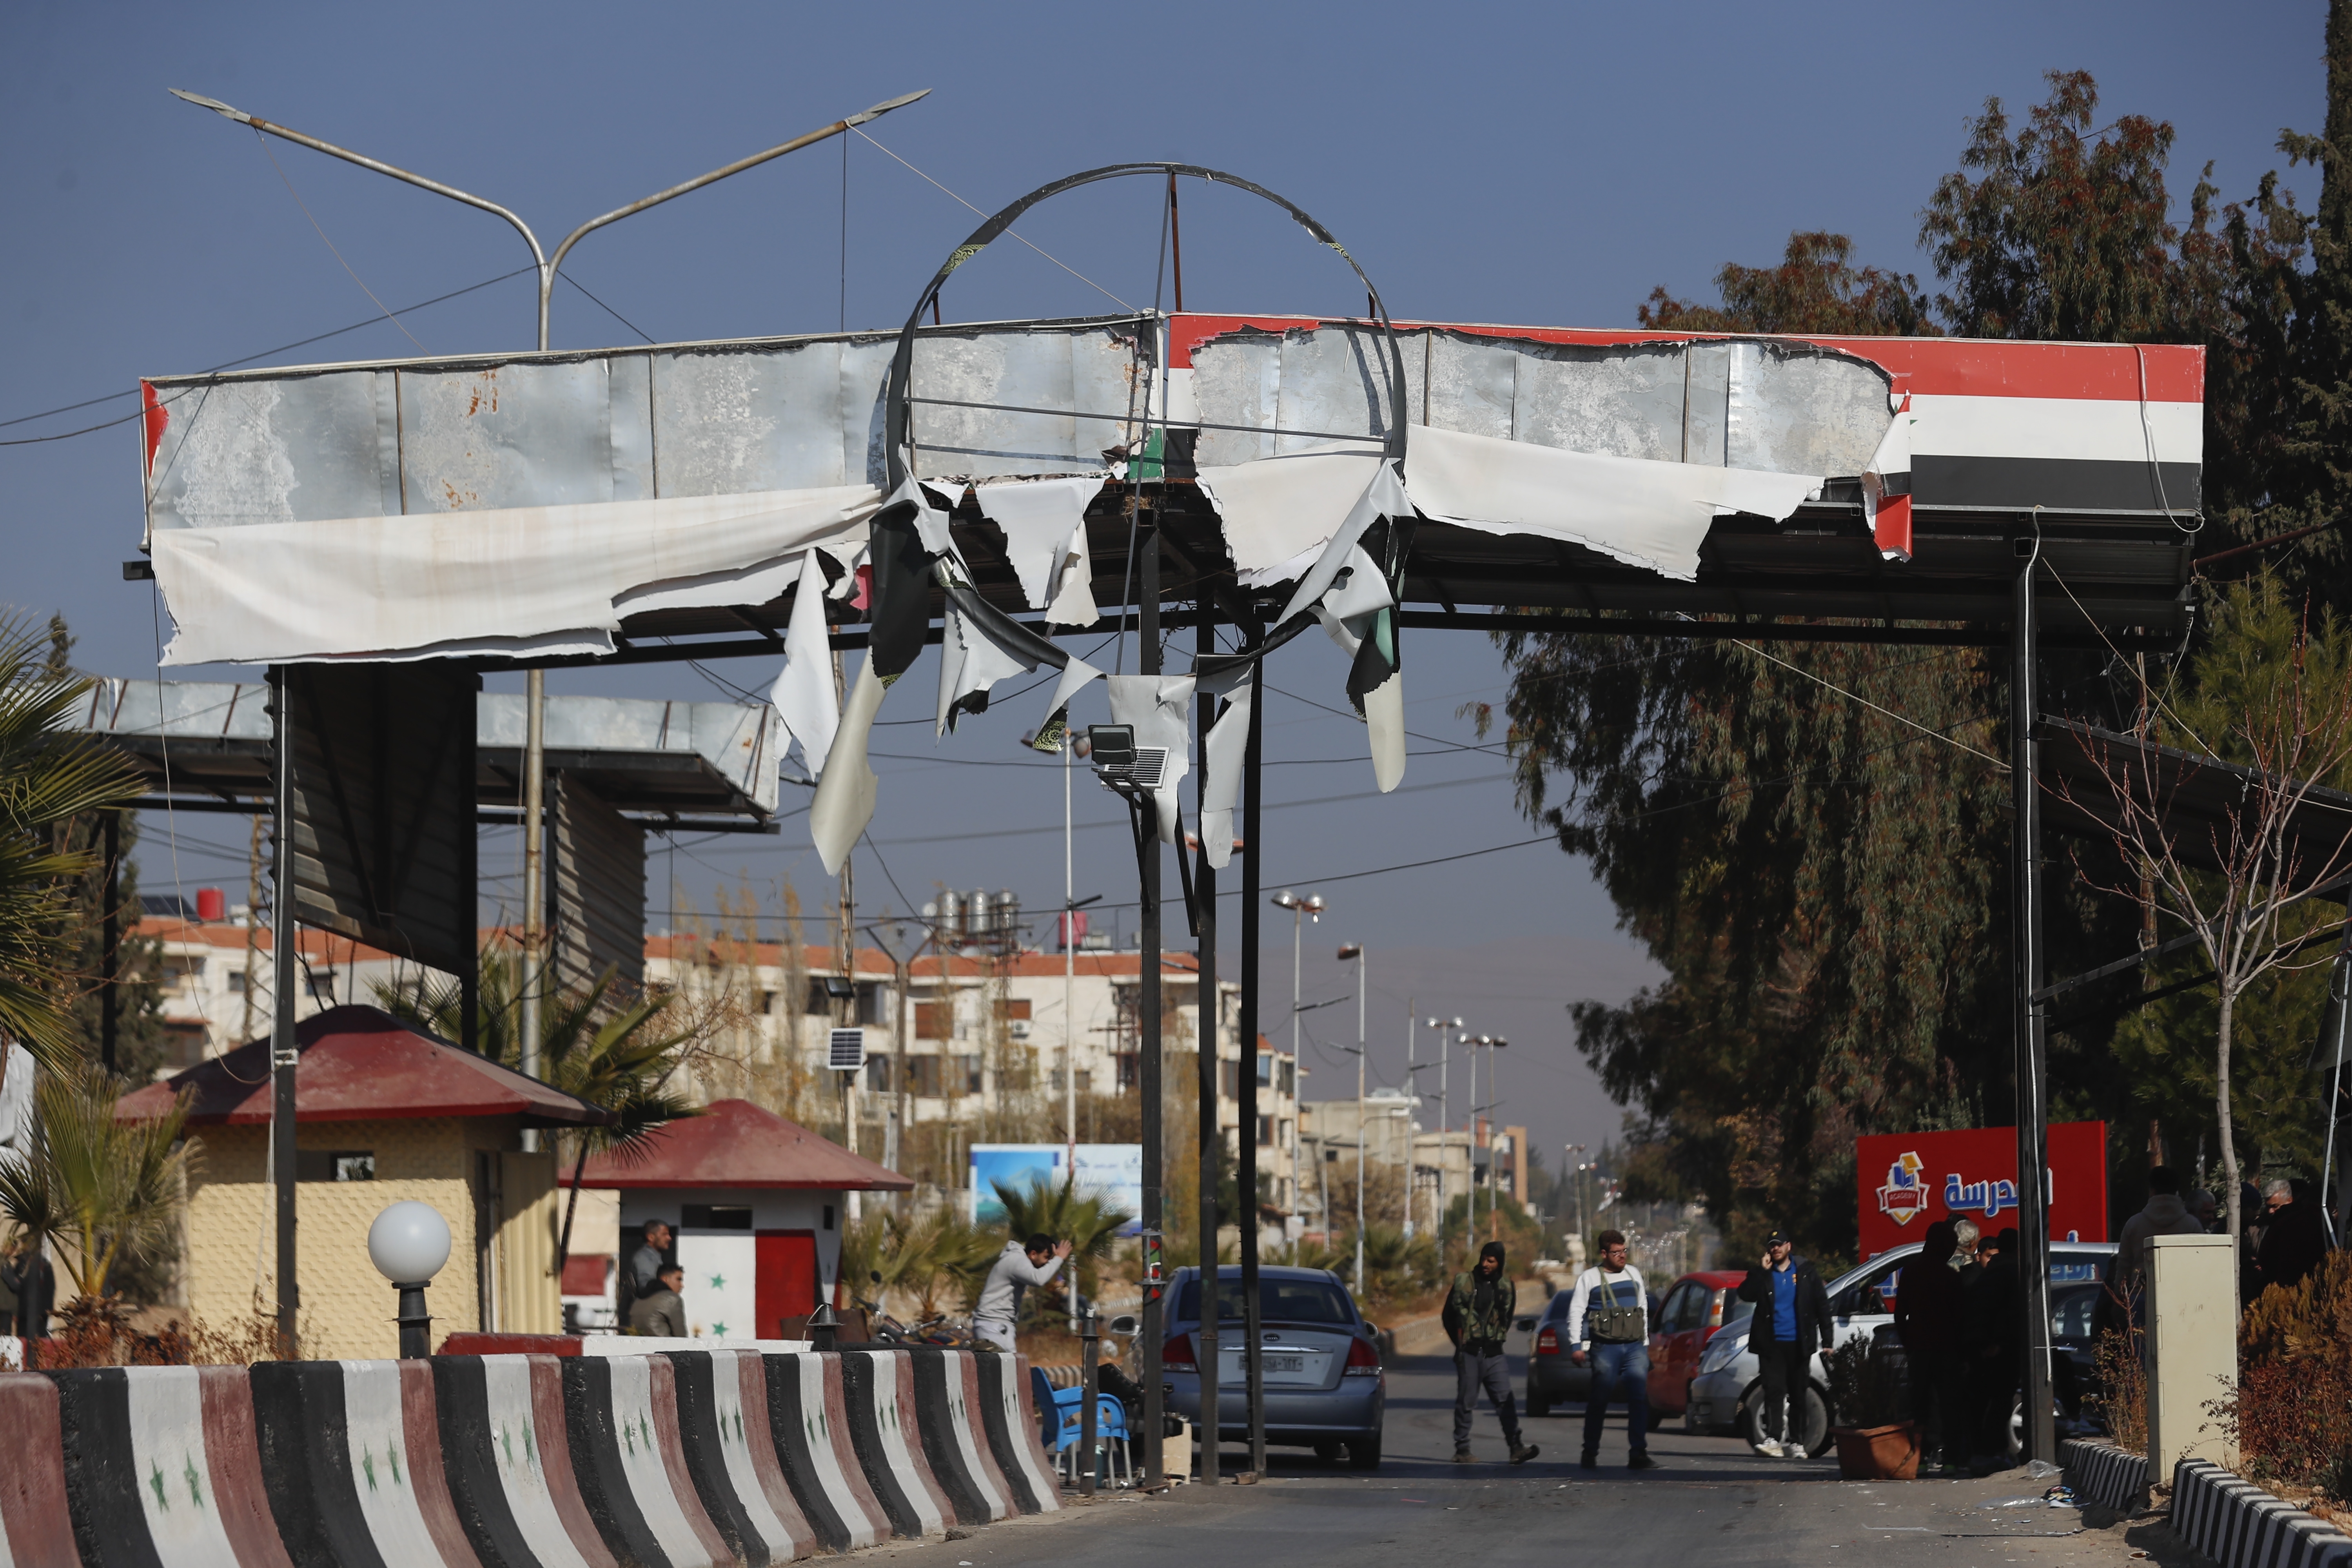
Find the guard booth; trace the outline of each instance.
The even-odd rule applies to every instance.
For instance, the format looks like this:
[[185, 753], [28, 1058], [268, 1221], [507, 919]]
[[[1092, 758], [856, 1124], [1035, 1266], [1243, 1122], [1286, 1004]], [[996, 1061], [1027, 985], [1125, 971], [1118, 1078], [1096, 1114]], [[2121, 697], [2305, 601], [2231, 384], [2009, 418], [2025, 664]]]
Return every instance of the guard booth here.
[[[1258, 670], [1295, 637], [1319, 627], [1353, 660], [1346, 689], [1381, 790], [1402, 782], [1410, 641], [1431, 629], [1961, 645], [2009, 650], [2014, 735], [2017, 1136], [2029, 1281], [2044, 1247], [2038, 651], [2059, 645], [2121, 653], [2177, 649], [2191, 626], [2190, 553], [2200, 511], [2203, 356], [2195, 347], [1591, 331], [1394, 320], [1357, 258], [1297, 205], [1234, 174], [1143, 163], [1072, 174], [1000, 210], [947, 258], [894, 331], [448, 358], [151, 379], [146, 384], [147, 549], [176, 629], [165, 662], [256, 661], [299, 670], [358, 659], [425, 702], [446, 669], [748, 657], [819, 780], [808, 830], [833, 868], [887, 804], [866, 758], [871, 726], [921, 647], [941, 647], [934, 722], [1033, 725], [1048, 749], [1075, 723], [1122, 729], [1127, 762], [1096, 771], [1127, 800], [1136, 826], [1143, 942], [1142, 1032], [1157, 1037], [1163, 872], [1172, 858], [1205, 993], [1213, 993], [1217, 875], [1241, 852], [1244, 1039], [1257, 1033]], [[1273, 202], [1334, 253], [1363, 316], [1211, 315], [1177, 309], [1086, 318], [937, 325], [940, 287], [1036, 205], [1071, 187], [1134, 175], [1192, 179]], [[1164, 1176], [1159, 1075], [1143, 1074], [1145, 1475], [1158, 1468], [1158, 1251]], [[1108, 676], [1054, 638], [1132, 629], [1137, 662]], [[987, 712], [997, 685], [1045, 666], [1053, 695], [1013, 721]], [[2046, 1300], [2028, 1303], [2029, 1391], [2045, 1381]], [[278, 756], [302, 755], [305, 708], [288, 705]], [[866, 651], [845, 701], [832, 684], [835, 651]], [[1214, 1133], [1198, 1152], [1214, 1194]]]

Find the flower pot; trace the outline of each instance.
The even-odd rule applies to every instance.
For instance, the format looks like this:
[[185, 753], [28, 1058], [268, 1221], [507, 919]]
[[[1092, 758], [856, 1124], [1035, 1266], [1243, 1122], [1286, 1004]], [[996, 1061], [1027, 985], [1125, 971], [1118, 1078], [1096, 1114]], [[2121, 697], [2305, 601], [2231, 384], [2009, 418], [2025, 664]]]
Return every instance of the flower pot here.
[[1836, 1446], [1843, 1479], [1916, 1479], [1920, 1458], [1917, 1426], [1912, 1422], [1864, 1428], [1832, 1427], [1831, 1433]]

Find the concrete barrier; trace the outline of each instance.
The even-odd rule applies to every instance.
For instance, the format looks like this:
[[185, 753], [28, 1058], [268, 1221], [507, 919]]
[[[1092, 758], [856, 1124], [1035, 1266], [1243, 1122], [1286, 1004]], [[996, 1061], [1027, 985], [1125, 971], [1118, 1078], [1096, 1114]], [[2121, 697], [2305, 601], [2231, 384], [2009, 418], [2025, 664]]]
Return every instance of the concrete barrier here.
[[68, 1500], [58, 1387], [50, 1380], [33, 1373], [0, 1373], [0, 1430], [7, 1434], [8, 1462], [0, 1465], [0, 1561], [17, 1568], [82, 1568], [74, 1539]]
[[856, 1350], [842, 1352], [841, 1360], [849, 1431], [857, 1459], [898, 1535], [910, 1539], [942, 1535], [954, 1509], [932, 1475], [917, 1431], [911, 1368], [906, 1352], [894, 1350]]
[[2136, 1513], [2146, 1506], [2148, 1493], [2147, 1454], [2129, 1450], [2100, 1439], [2065, 1439], [2059, 1444], [2061, 1460], [2068, 1483], [2081, 1498], [2126, 1513]]
[[972, 1353], [929, 1347], [915, 1347], [907, 1352], [914, 1378], [920, 1438], [932, 1471], [954, 1506], [958, 1523], [972, 1527], [1007, 1517], [1011, 1510], [992, 1462], [983, 1463], [981, 1443], [975, 1442], [971, 1399], [964, 1383], [964, 1364]]
[[2174, 1469], [2170, 1521], [2176, 1533], [2222, 1568], [2352, 1568], [2352, 1539], [2331, 1524], [2208, 1461], [2182, 1458]]
[[1011, 1498], [1024, 1514], [1059, 1510], [1059, 1483], [1045, 1461], [1024, 1359], [1013, 1355], [975, 1353], [969, 1356], [976, 1385], [976, 1402], [992, 1453], [1010, 1487]]
[[688, 1469], [707, 1512], [747, 1568], [766, 1568], [814, 1552], [816, 1534], [790, 1491], [774, 1447], [763, 1360], [757, 1352], [736, 1350], [665, 1352], [675, 1372], [679, 1431]]
[[818, 1538], [832, 1551], [845, 1552], [874, 1544], [892, 1533], [891, 1522], [861, 1468], [851, 1438], [839, 1355], [813, 1353], [766, 1356], [769, 1415], [776, 1451], [789, 1485]]
[[249, 1374], [263, 1479], [278, 1538], [295, 1568], [373, 1564], [481, 1568], [447, 1492], [430, 1366], [423, 1362], [269, 1362], [254, 1365]]
[[619, 1568], [581, 1496], [571, 1456], [559, 1364], [551, 1355], [438, 1356], [432, 1363], [446, 1483], [457, 1515], [485, 1568]]
[[141, 1568], [293, 1568], [273, 1520], [256, 1443], [256, 1410], [244, 1368], [182, 1368], [71, 1370], [46, 1374], [57, 1386], [68, 1507], [78, 1553], [87, 1568], [137, 1564]]
[[564, 1358], [560, 1362], [569, 1445], [581, 1493], [602, 1537], [621, 1563], [657, 1568], [730, 1568], [736, 1560], [730, 1546], [706, 1511], [688, 1473], [678, 1431], [674, 1369], [667, 1358], [657, 1356]]

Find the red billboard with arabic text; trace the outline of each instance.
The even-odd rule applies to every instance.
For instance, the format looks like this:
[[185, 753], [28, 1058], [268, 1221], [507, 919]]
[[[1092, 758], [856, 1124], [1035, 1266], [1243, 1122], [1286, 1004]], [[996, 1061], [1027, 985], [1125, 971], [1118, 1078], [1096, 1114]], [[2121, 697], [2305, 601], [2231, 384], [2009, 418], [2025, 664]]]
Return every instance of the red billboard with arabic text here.
[[[1989, 1234], [2017, 1225], [2016, 1131], [2011, 1127], [1863, 1136], [1856, 1142], [1861, 1254], [1865, 1258], [1919, 1239], [1928, 1225], [1944, 1218], [1969, 1218]], [[2104, 1122], [2057, 1123], [2048, 1128], [2050, 1230], [2053, 1240], [2105, 1241], [2108, 1237]]]

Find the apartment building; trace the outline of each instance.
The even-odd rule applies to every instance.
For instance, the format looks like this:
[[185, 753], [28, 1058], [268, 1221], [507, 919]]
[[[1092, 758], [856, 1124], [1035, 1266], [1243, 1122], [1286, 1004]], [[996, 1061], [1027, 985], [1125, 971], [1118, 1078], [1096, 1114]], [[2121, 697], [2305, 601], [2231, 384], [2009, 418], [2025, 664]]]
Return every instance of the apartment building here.
[[[136, 927], [136, 936], [158, 943], [161, 973], [159, 1007], [168, 1044], [162, 1072], [172, 1072], [227, 1053], [271, 1027], [275, 977], [274, 935], [266, 921], [256, 926], [245, 906], [229, 907], [215, 905], [216, 919], [146, 916]], [[345, 1003], [373, 1003], [375, 984], [415, 978], [418, 966], [348, 938], [307, 927], [299, 932], [298, 1021]]]

